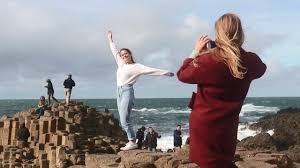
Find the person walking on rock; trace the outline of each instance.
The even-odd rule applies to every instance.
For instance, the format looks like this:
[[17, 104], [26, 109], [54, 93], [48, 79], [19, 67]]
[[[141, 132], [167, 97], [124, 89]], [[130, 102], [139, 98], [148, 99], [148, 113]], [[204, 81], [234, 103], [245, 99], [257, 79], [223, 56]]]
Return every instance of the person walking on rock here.
[[134, 92], [133, 85], [137, 80], [139, 76], [144, 75], [148, 75], [167, 76], [171, 77], [175, 74], [166, 70], [159, 69], [148, 67], [139, 63], [136, 63], [133, 58], [132, 53], [129, 49], [123, 48], [119, 51], [113, 41], [112, 37], [112, 33], [110, 30], [107, 35], [111, 51], [115, 59], [118, 66], [117, 73], [117, 102], [118, 110], [120, 117], [120, 121], [122, 128], [126, 131], [129, 142], [125, 145], [127, 146], [121, 148], [121, 150], [129, 150], [137, 148], [136, 140], [131, 119], [131, 113], [134, 102], [135, 97], [134, 96]]
[[266, 72], [266, 66], [256, 54], [251, 52], [245, 51], [242, 47], [244, 40], [244, 34], [241, 22], [238, 16], [234, 14], [228, 13], [221, 16], [215, 23], [215, 41], [216, 47], [203, 52], [206, 45], [211, 40], [206, 36], [200, 37], [197, 41], [194, 49], [189, 58], [185, 59], [177, 74], [179, 80], [185, 83], [193, 84], [197, 84], [197, 93], [193, 95], [190, 104], [192, 111], [189, 118], [190, 150], [190, 160], [196, 163], [202, 168], [229, 168], [236, 167], [233, 162], [237, 141], [237, 135], [239, 120], [239, 114], [251, 83], [254, 80], [261, 77]]
[[54, 89], [52, 83], [50, 79], [47, 79], [47, 85], [45, 86], [47, 89], [48, 99], [48, 103], [50, 106], [51, 102], [51, 97], [54, 101], [58, 102], [56, 98], [54, 96]]
[[71, 97], [72, 89], [75, 85], [75, 83], [73, 79], [72, 80], [72, 76], [73, 75], [69, 74], [67, 79], [65, 80], [63, 84], [65, 89], [65, 101], [67, 106], [70, 102]]

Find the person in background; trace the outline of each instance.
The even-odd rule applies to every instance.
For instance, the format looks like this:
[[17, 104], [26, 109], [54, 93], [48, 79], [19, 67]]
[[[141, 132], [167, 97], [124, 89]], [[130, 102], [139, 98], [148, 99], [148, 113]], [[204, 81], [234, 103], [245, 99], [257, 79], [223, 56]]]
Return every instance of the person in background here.
[[28, 128], [25, 127], [25, 123], [22, 123], [17, 133], [18, 138], [19, 140], [24, 142], [28, 142], [28, 138], [30, 137], [30, 133], [28, 129]]
[[148, 132], [146, 136], [145, 143], [148, 150], [151, 151], [155, 152], [156, 151], [157, 143], [157, 138], [159, 138], [162, 136], [159, 136], [157, 132], [151, 127], [149, 127], [148, 130]]
[[44, 96], [41, 96], [38, 102], [38, 108], [36, 109], [36, 113], [38, 116], [38, 118], [41, 118], [39, 117], [44, 115], [45, 107], [46, 109], [48, 105]]
[[72, 76], [73, 75], [69, 74], [67, 79], [65, 80], [63, 84], [65, 89], [65, 101], [67, 106], [70, 102], [71, 97], [72, 89], [75, 85], [75, 83], [73, 79], [72, 80]]
[[48, 99], [48, 103], [50, 106], [51, 102], [51, 97], [54, 101], [58, 102], [56, 98], [54, 96], [54, 89], [52, 83], [50, 79], [48, 79], [46, 80], [47, 84], [45, 87], [47, 88]]
[[182, 144], [182, 136], [181, 125], [177, 124], [176, 129], [176, 131], [175, 129], [173, 134], [174, 140], [174, 149], [179, 148], [181, 148]]
[[185, 145], [189, 145], [190, 141], [190, 137], [187, 137], [185, 144]]
[[137, 141], [138, 149], [142, 149], [142, 148], [144, 141], [144, 134], [145, 128], [143, 125], [141, 128], [140, 127], [136, 133], [136, 137]]
[[134, 90], [133, 86], [136, 82], [140, 76], [144, 75], [161, 76], [166, 76], [171, 77], [175, 74], [166, 70], [159, 69], [148, 67], [139, 63], [136, 63], [133, 58], [132, 53], [129, 49], [125, 48], [118, 50], [115, 45], [112, 38], [112, 33], [110, 30], [107, 34], [107, 36], [111, 51], [114, 57], [118, 67], [117, 72], [117, 102], [118, 112], [120, 117], [120, 121], [122, 128], [127, 132], [128, 143], [123, 147], [119, 149], [124, 150], [130, 150], [135, 149], [139, 146], [136, 143], [135, 131], [134, 133], [133, 129], [133, 125], [131, 119], [131, 112], [134, 105], [135, 96], [134, 95]]
[[245, 51], [242, 47], [245, 38], [241, 22], [237, 15], [230, 13], [226, 13], [219, 18], [215, 23], [215, 41], [216, 47], [210, 49], [206, 52], [202, 52], [206, 45], [211, 42], [207, 35], [200, 37], [196, 43], [194, 49], [189, 58], [185, 59], [177, 74], [178, 79], [184, 83], [193, 84], [197, 84], [197, 93], [193, 95], [189, 104], [192, 110], [189, 119], [190, 151], [189, 156], [190, 160], [202, 168], [233, 168], [237, 166], [233, 162], [237, 141], [237, 135], [239, 120], [239, 114], [252, 81], [261, 77], [266, 72], [266, 66], [255, 53]]

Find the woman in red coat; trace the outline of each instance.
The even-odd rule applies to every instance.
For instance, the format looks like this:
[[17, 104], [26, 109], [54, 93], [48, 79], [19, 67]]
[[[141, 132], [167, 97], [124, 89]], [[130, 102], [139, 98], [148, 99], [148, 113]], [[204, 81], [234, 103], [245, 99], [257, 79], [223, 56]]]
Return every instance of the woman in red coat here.
[[202, 168], [229, 168], [234, 167], [233, 159], [236, 147], [239, 118], [240, 111], [252, 80], [259, 78], [266, 72], [266, 66], [256, 54], [248, 52], [241, 48], [244, 41], [244, 35], [241, 23], [238, 16], [230, 13], [222, 16], [215, 22], [215, 31], [216, 37], [215, 41], [216, 47], [212, 49], [205, 48], [210, 41], [207, 36], [202, 37], [197, 41], [193, 52], [189, 58], [185, 59], [183, 64], [177, 74], [179, 80], [185, 83], [193, 84], [197, 84], [197, 93], [193, 97], [190, 104], [192, 109], [190, 116], [189, 126], [190, 136], [190, 160], [196, 163]]

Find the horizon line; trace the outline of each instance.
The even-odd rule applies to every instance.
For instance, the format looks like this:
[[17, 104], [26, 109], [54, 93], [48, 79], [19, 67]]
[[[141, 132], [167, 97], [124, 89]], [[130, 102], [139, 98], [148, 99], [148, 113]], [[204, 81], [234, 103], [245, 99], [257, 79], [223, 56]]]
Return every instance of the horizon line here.
[[[300, 96], [248, 96], [250, 97], [245, 97], [248, 98], [300, 98]], [[191, 97], [161, 97], [154, 98], [152, 97], [141, 97], [137, 98], [134, 99], [190, 99]], [[0, 98], [0, 100], [36, 100], [40, 98], [38, 98]], [[72, 100], [88, 100], [105, 99], [117, 99], [115, 98], [75, 98]], [[59, 99], [57, 100], [64, 100], [64, 98], [62, 99], [57, 98]]]

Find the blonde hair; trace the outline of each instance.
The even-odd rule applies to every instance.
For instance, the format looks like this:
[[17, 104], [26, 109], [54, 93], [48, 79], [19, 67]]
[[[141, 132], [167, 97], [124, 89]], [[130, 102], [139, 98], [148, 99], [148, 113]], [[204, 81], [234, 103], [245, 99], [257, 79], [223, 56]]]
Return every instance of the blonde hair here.
[[229, 68], [231, 73], [234, 77], [239, 79], [243, 79], [248, 69], [241, 64], [241, 60], [240, 49], [244, 41], [244, 33], [242, 27], [241, 22], [238, 16], [234, 14], [228, 13], [222, 16], [217, 20], [215, 24], [216, 40], [215, 40], [217, 47], [215, 51], [218, 56], [224, 61]]

